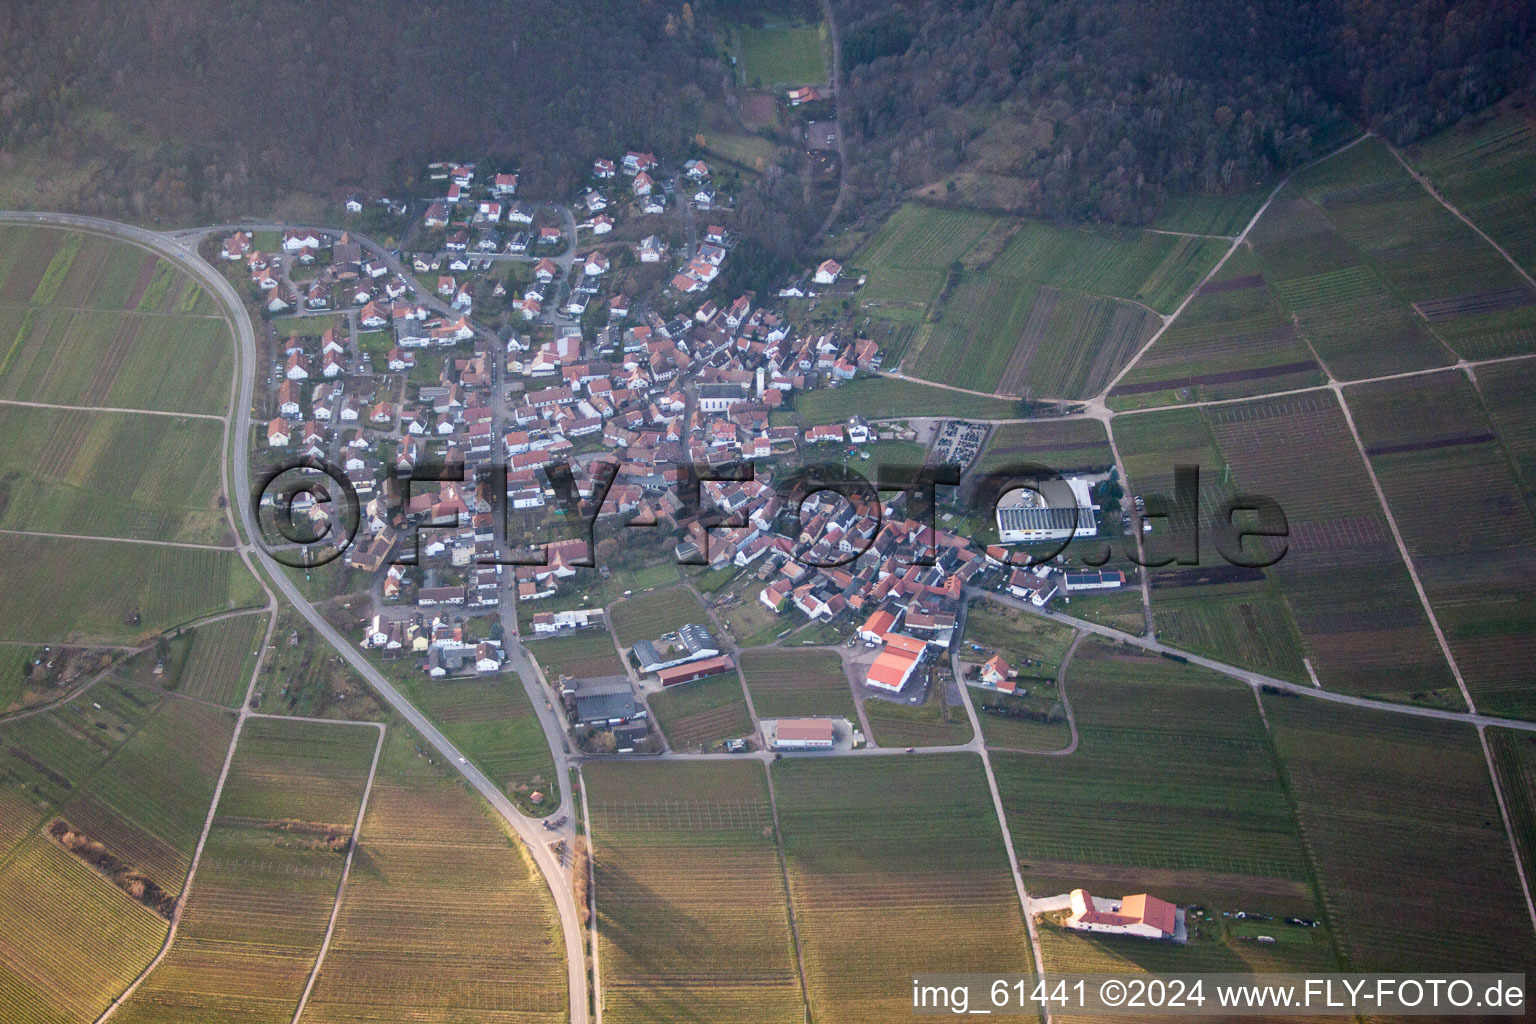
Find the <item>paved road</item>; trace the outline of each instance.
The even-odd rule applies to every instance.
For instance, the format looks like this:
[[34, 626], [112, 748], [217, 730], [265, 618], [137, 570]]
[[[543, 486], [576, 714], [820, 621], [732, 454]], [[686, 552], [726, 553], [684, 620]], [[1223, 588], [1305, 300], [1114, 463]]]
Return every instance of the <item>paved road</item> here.
[[1190, 663], [1255, 686], [1265, 687], [1329, 702], [1378, 711], [1483, 726], [1492, 726], [1536, 733], [1536, 722], [1503, 718], [1479, 713], [1459, 712], [1397, 703], [1316, 688], [1308, 684], [1294, 683], [1221, 662], [1149, 639], [1056, 612], [1048, 612], [1005, 594], [967, 589], [967, 593], [1158, 654], [1174, 655]]
[[[362, 655], [353, 643], [332, 627], [309, 603], [286, 571], [261, 548], [243, 541], [239, 548], [262, 567], [269, 581], [329, 644], [452, 766], [456, 767], [521, 837], [548, 884], [560, 918], [566, 946], [571, 1024], [588, 1024], [587, 977], [583, 934], [568, 872], [546, 846], [549, 836], [538, 820], [520, 813], [497, 784], [482, 773]], [[257, 358], [254, 331], [240, 299], [226, 279], [181, 240], [128, 225], [96, 218], [50, 213], [0, 212], [0, 221], [67, 227], [123, 239], [161, 254], [197, 278], [225, 306], [237, 343], [236, 389], [232, 452], [233, 499], [248, 538], [260, 536], [251, 502], [248, 439]], [[194, 242], [212, 229], [205, 229], [183, 235]], [[365, 246], [378, 247], [356, 235]]]

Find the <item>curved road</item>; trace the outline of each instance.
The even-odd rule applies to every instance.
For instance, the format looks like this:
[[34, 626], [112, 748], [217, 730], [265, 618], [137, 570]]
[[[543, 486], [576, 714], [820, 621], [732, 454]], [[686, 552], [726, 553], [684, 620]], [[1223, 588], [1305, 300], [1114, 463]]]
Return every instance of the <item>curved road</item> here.
[[[309, 623], [451, 766], [456, 767], [524, 841], [533, 860], [544, 875], [559, 914], [566, 947], [571, 1024], [588, 1024], [588, 987], [583, 932], [569, 874], [545, 845], [550, 836], [538, 819], [526, 816], [515, 807], [498, 785], [482, 773], [343, 636], [314, 609], [282, 567], [261, 548], [243, 539], [238, 546], [263, 567], [269, 581]], [[242, 302], [228, 281], [183, 242], [152, 231], [103, 219], [65, 214], [0, 211], [0, 221], [72, 228], [121, 239], [159, 253], [198, 279], [224, 306], [237, 342], [235, 409], [231, 432], [233, 498], [248, 538], [259, 536], [251, 503], [248, 443], [256, 361], [255, 334]]]

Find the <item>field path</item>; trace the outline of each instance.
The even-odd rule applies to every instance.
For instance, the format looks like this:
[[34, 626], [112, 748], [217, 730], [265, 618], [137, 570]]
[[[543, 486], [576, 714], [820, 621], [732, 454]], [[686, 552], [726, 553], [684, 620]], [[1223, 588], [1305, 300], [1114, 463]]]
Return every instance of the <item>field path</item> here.
[[[292, 1019], [293, 1024], [298, 1024], [318, 978], [334, 934], [351, 868], [353, 863], [385, 739], [386, 729], [384, 723], [340, 721], [306, 718], [297, 720], [338, 725], [371, 726], [378, 730], [376, 746], [341, 875], [331, 913], [320, 949]], [[282, 719], [288, 716], [252, 713], [252, 717]]]
[[1411, 165], [1397, 149], [1383, 139], [1383, 143], [1402, 166], [1421, 186], [1447, 210], [1459, 219], [1499, 253], [1510, 265], [1532, 288], [1536, 288], [1536, 279], [1519, 264], [1504, 248], [1454, 205], [1447, 200], [1427, 177]]
[[96, 535], [83, 535], [42, 531], [35, 531], [8, 529], [0, 529], [0, 534], [8, 535], [105, 542], [232, 552], [237, 549], [231, 545], [216, 545], [206, 544]]
[[136, 991], [169, 954], [177, 935], [185, 907], [193, 888], [197, 873], [231, 767], [244, 723], [251, 715], [250, 704], [258, 682], [267, 647], [271, 644], [277, 621], [278, 604], [269, 590], [266, 610], [269, 614], [268, 626], [261, 645], [262, 654], [252, 672], [244, 700], [236, 717], [236, 723], [182, 890], [176, 900], [166, 938], [160, 950], [154, 958], [124, 991], [108, 1005], [97, 1019], [97, 1024], [108, 1020]]
[[166, 416], [181, 418], [209, 419], [227, 423], [227, 417], [215, 414], [100, 406], [85, 406], [38, 402], [10, 399], [0, 399], [0, 405], [97, 413], [115, 413]]
[[1368, 132], [1290, 172], [1277, 184], [1238, 235], [1232, 238], [1229, 248], [1171, 314], [1164, 318], [1162, 325], [1095, 397], [1090, 404], [1102, 404], [1115, 385], [1131, 370], [1178, 318], [1206, 284], [1210, 282], [1241, 245], [1278, 195], [1296, 174], [1314, 165], [1344, 152], [1371, 136]]
[[[1032, 909], [1032, 903], [1023, 879], [1001, 795], [984, 741], [980, 721], [967, 686], [958, 673], [958, 648], [951, 650], [951, 664], [973, 732], [973, 747], [981, 760], [1014, 882], [1019, 903], [1031, 944], [1034, 973], [1042, 974], [1046, 971], [1043, 949]], [[963, 635], [970, 600], [962, 594], [956, 626], [956, 635]], [[1051, 1012], [1048, 1003], [1041, 1003], [1042, 1024], [1051, 1024]]]
[[848, 156], [841, 120], [842, 67], [840, 37], [831, 0], [821, 0], [823, 17], [827, 25], [831, 52], [830, 84], [834, 110], [835, 139], [839, 157], [839, 174], [838, 191], [831, 209], [818, 231], [818, 235], [825, 236], [835, 222], [841, 211], [846, 191]]

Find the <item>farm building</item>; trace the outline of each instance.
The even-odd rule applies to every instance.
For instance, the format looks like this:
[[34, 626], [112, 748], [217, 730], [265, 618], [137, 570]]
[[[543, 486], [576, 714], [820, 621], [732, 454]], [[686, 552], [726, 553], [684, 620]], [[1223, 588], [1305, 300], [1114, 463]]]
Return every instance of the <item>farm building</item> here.
[[781, 750], [831, 750], [834, 743], [834, 722], [830, 719], [810, 718], [778, 719], [773, 748]]
[[626, 676], [615, 675], [584, 679], [579, 682], [574, 697], [575, 722], [582, 726], [604, 726], [617, 725], [646, 717], [646, 712], [637, 702], [633, 687]]
[[1155, 939], [1172, 939], [1178, 930], [1178, 911], [1174, 905], [1147, 894], [1128, 895], [1119, 901], [1094, 898], [1086, 889], [1076, 888], [1070, 894], [1071, 915], [1064, 922], [1068, 929]]
[[1112, 589], [1125, 585], [1126, 578], [1121, 570], [1085, 570], [1065, 573], [1065, 588], [1068, 593], [1089, 590]]
[[663, 687], [668, 687], [712, 676], [730, 670], [734, 665], [729, 655], [720, 655], [663, 669], [656, 672]]
[[870, 667], [865, 680], [866, 685], [893, 693], [900, 693], [915, 670], [921, 662], [927, 645], [922, 641], [896, 633], [886, 635], [884, 647]]
[[1077, 538], [1091, 538], [1097, 534], [1096, 507], [1092, 504], [1087, 481], [1081, 478], [1041, 482], [1039, 489], [1019, 488], [1005, 494], [996, 507], [995, 516], [1000, 541], [1005, 544], [1062, 541]]
[[714, 657], [720, 653], [718, 643], [704, 627], [696, 624], [688, 624], [677, 631], [675, 640], [641, 641], [631, 649], [641, 674], [656, 672], [692, 661]]

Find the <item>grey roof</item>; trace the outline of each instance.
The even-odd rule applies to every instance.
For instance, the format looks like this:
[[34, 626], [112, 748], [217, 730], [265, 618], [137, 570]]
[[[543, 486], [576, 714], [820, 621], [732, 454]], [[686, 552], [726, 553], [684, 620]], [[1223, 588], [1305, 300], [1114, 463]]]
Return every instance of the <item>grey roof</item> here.
[[632, 686], [626, 676], [605, 676], [581, 681], [575, 699], [577, 720], [582, 723], [605, 721], [612, 719], [637, 717], [640, 708]]
[[1003, 531], [1028, 530], [1070, 530], [1091, 524], [1092, 511], [1066, 507], [1005, 507], [997, 509], [998, 528]]

